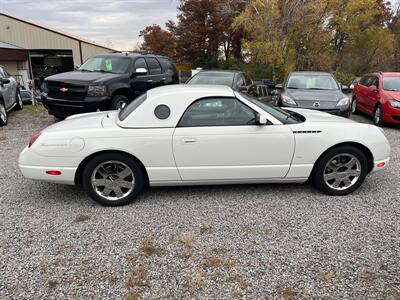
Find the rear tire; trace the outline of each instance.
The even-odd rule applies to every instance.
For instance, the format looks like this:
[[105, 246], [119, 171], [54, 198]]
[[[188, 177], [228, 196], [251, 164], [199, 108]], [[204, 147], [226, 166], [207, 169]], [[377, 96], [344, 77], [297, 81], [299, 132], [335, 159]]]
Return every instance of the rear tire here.
[[3, 102], [0, 102], [0, 127], [5, 126], [7, 125], [8, 121], [8, 117], [7, 112], [6, 110]]
[[384, 121], [382, 119], [382, 108], [380, 104], [377, 104], [374, 110], [373, 120], [375, 125], [381, 127], [385, 125]]
[[312, 176], [312, 181], [317, 188], [328, 195], [335, 195], [340, 196], [349, 194], [355, 191], [364, 182], [368, 169], [368, 162], [363, 152], [356, 148], [351, 146], [338, 146], [325, 153], [316, 163]]
[[140, 165], [127, 155], [119, 153], [104, 153], [93, 158], [86, 166], [82, 175], [82, 183], [84, 188], [91, 198], [101, 205], [108, 206], [121, 206], [132, 202], [143, 189], [145, 184], [145, 175]]
[[118, 110], [123, 108], [127, 105], [129, 104], [129, 100], [126, 96], [122, 95], [117, 95], [113, 97], [112, 102], [112, 110]]
[[15, 106], [17, 110], [22, 110], [23, 108], [23, 102], [19, 91], [17, 89], [16, 94], [16, 106]]
[[357, 108], [357, 100], [355, 97], [352, 101], [351, 108], [351, 113], [357, 115], [355, 114], [359, 114], [359, 110]]

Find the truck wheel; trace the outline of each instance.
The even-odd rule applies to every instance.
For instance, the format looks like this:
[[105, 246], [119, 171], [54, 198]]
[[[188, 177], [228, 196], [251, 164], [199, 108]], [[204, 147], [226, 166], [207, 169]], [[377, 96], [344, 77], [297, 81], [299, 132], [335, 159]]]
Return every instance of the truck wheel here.
[[112, 102], [112, 110], [119, 110], [123, 108], [127, 105], [129, 104], [129, 100], [126, 96], [122, 95], [117, 95], [113, 97]]

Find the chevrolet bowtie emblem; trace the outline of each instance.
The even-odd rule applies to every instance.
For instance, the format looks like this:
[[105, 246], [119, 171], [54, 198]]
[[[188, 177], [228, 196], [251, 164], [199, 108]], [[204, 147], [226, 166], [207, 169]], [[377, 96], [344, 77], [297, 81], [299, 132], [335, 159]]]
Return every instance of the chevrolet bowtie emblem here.
[[64, 87], [59, 89], [61, 90], [59, 91], [63, 92], [67, 92], [68, 90], [69, 89]]

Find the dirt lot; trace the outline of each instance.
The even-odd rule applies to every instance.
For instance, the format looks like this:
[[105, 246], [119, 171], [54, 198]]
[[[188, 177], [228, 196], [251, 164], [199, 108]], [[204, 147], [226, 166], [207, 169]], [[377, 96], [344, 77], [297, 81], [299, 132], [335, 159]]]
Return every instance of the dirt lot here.
[[[357, 192], [347, 197], [327, 197], [307, 185], [259, 185], [169, 188], [150, 189], [133, 204], [117, 208], [106, 208], [93, 203], [80, 188], [34, 182], [23, 178], [17, 167], [18, 154], [26, 144], [30, 136], [53, 122], [53, 118], [40, 110], [29, 107], [22, 112], [11, 112], [9, 126], [0, 129], [0, 299], [185, 299], [189, 298], [206, 299], [262, 299], [271, 298], [288, 299], [307, 298], [400, 299], [400, 127], [384, 128], [392, 147], [392, 163], [387, 171], [371, 175]], [[355, 116], [356, 121], [371, 122], [367, 117]]]

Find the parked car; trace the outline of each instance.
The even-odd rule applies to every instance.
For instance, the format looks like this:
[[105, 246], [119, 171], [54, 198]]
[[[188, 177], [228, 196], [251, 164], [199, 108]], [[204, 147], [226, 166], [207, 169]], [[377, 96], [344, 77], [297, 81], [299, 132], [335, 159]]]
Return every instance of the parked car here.
[[49, 127], [31, 138], [29, 144], [19, 156], [19, 166], [24, 176], [28, 178], [63, 184], [81, 184], [91, 197], [100, 204], [113, 206], [128, 204], [147, 186], [168, 186], [172, 185], [289, 182], [304, 182], [310, 179], [322, 191], [331, 195], [346, 195], [356, 190], [371, 171], [384, 169], [389, 162], [390, 146], [383, 132], [376, 126], [358, 123], [351, 120], [311, 110], [290, 108], [285, 110], [265, 104], [248, 95], [224, 86], [178, 85], [152, 89], [119, 111], [104, 112], [72, 116]]
[[345, 117], [349, 117], [351, 113], [350, 96], [345, 94], [341, 91], [349, 88], [347, 86], [339, 84], [332, 74], [323, 72], [291, 72], [283, 84], [275, 86], [280, 89], [278, 96], [277, 95], [279, 106], [288, 107], [294, 107], [312, 109], [318, 110]]
[[29, 91], [24, 89], [20, 89], [20, 94], [22, 101], [25, 104], [29, 104], [27, 103], [31, 104], [32, 102], [32, 93]]
[[0, 126], [5, 126], [8, 122], [8, 112], [14, 108], [14, 107], [20, 110], [24, 109], [23, 108], [23, 103], [19, 92], [18, 85], [16, 79], [7, 72], [4, 67], [0, 66]]
[[353, 92], [352, 107], [353, 112], [361, 111], [371, 116], [373, 116], [374, 124], [378, 126], [382, 126], [386, 123], [400, 124], [400, 73], [391, 73], [375, 72], [364, 75], [360, 80], [358, 84], [356, 84]]
[[274, 97], [272, 92], [267, 85], [263, 84], [256, 84], [256, 91], [257, 99], [262, 102], [267, 103], [274, 106], [277, 106], [278, 103]]
[[46, 78], [42, 86], [44, 93], [42, 97], [42, 102], [50, 114], [58, 118], [64, 118], [73, 114], [113, 109], [119, 109], [128, 104], [139, 95], [152, 88], [164, 85], [178, 83], [178, 76], [175, 68], [170, 59], [164, 56], [154, 55], [146, 55], [119, 53], [109, 53], [94, 56], [90, 58], [75, 71], [58, 74]]
[[240, 91], [256, 97], [257, 97], [257, 88], [252, 79], [248, 75], [243, 72], [237, 71], [201, 71], [196, 74], [189, 79], [186, 83], [190, 85], [196, 84], [217, 85], [225, 85], [230, 87], [237, 91]]

